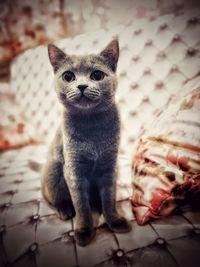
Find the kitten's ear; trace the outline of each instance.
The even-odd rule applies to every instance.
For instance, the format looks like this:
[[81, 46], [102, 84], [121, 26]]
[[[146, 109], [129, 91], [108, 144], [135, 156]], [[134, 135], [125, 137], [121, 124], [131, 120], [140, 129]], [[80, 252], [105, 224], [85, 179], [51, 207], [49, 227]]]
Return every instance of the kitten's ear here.
[[66, 54], [61, 50], [59, 48], [52, 44], [48, 44], [48, 53], [50, 62], [53, 67], [55, 73], [57, 71], [59, 67], [61, 62], [66, 59]]
[[119, 43], [117, 38], [113, 40], [112, 40], [100, 54], [103, 58], [104, 57], [107, 63], [111, 68], [114, 71], [116, 71], [118, 59], [119, 57]]

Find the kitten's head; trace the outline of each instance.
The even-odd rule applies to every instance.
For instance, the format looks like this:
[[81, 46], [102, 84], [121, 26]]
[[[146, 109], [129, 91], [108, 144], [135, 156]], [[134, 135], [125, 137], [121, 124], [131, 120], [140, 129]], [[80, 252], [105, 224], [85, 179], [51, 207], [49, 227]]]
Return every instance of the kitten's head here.
[[114, 95], [117, 85], [116, 70], [119, 54], [118, 40], [116, 39], [111, 41], [105, 49], [96, 55], [75, 56], [66, 54], [54, 45], [49, 44], [48, 47], [49, 58], [54, 70], [56, 86], [56, 91], [61, 102], [65, 107], [82, 111], [92, 110], [93, 108], [100, 109], [106, 109], [112, 105], [114, 101]]

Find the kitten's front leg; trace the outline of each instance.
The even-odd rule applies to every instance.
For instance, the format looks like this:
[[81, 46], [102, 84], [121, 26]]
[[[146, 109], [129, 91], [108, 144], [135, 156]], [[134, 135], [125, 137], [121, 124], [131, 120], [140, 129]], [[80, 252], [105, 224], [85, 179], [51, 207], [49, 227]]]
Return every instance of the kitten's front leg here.
[[112, 161], [110, 165], [108, 161], [105, 161], [104, 163], [99, 166], [98, 167], [97, 174], [100, 173], [101, 175], [95, 178], [97, 179], [99, 188], [102, 205], [103, 214], [108, 225], [110, 229], [114, 231], [114, 232], [123, 233], [128, 232], [131, 230], [131, 226], [126, 219], [118, 214], [116, 208], [116, 187], [115, 170], [115, 166]]
[[71, 167], [70, 168], [65, 166], [64, 169], [64, 175], [66, 178], [67, 183], [69, 188], [76, 214], [75, 220], [76, 220], [75, 238], [77, 242], [80, 246], [86, 246], [93, 238], [95, 234], [93, 227], [92, 215], [91, 208], [89, 202], [89, 182], [86, 176], [85, 176], [87, 168], [86, 164], [76, 163], [75, 166]]

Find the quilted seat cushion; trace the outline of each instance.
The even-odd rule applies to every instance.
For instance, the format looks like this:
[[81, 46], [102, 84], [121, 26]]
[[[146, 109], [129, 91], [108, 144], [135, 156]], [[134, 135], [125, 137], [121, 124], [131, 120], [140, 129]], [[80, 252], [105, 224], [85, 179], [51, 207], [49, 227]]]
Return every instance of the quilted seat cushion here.
[[132, 199], [133, 206], [133, 210], [136, 216], [138, 223], [143, 224], [150, 219], [162, 217], [170, 214], [175, 209], [179, 202], [192, 195], [200, 191], [200, 100], [200, 75], [185, 84], [181, 91], [171, 100], [169, 105], [160, 113], [151, 125], [144, 130], [140, 137], [133, 162], [133, 171], [134, 177], [133, 181], [135, 188]]
[[130, 186], [128, 177], [131, 178], [131, 166], [124, 156], [120, 158], [119, 177], [117, 188], [117, 208], [121, 215], [125, 216], [130, 222], [132, 226], [132, 231], [128, 233], [122, 234], [114, 233], [109, 230], [104, 223], [103, 217], [101, 217], [96, 232], [96, 237], [88, 246], [84, 247], [78, 246], [74, 238], [74, 220], [62, 221], [57, 217], [52, 209], [48, 207], [41, 195], [40, 184], [40, 174], [36, 171], [36, 167], [33, 162], [43, 164], [46, 158], [48, 148], [45, 144], [27, 146], [17, 149], [9, 150], [0, 154], [0, 266], [3, 267], [73, 267], [77, 266], [84, 267], [108, 267], [137, 266], [143, 267], [147, 266], [152, 267], [199, 267], [200, 257], [200, 211], [185, 207], [176, 214], [162, 220], [152, 221], [143, 226], [138, 225], [132, 212], [129, 198], [131, 194]]

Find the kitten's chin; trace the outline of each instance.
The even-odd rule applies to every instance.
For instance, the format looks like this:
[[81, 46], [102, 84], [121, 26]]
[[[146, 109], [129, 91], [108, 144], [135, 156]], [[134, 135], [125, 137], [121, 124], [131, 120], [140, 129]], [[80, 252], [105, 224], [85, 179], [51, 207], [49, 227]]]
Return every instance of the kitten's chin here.
[[91, 109], [97, 106], [99, 103], [100, 102], [99, 99], [93, 100], [90, 99], [86, 97], [82, 97], [77, 100], [72, 102], [70, 102], [70, 106], [72, 106], [78, 109], [82, 110], [86, 110]]

